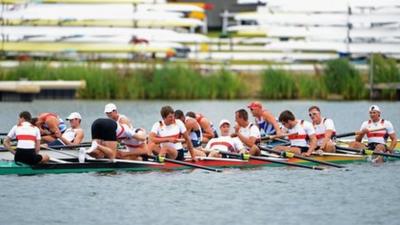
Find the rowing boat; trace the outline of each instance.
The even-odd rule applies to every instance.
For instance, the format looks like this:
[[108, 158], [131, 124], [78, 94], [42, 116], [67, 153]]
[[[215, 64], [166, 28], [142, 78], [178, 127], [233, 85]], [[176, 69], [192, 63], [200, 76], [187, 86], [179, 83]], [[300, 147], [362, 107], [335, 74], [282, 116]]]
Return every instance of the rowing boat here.
[[[181, 165], [169, 162], [160, 163], [151, 161], [120, 160], [113, 162], [109, 161], [87, 160], [83, 163], [79, 163], [77, 158], [65, 157], [61, 157], [63, 154], [52, 152], [45, 152], [51, 154], [59, 154], [52, 157], [60, 158], [66, 163], [58, 163], [50, 162], [50, 163], [31, 166], [23, 164], [16, 164], [11, 157], [5, 157], [8, 152], [1, 152], [0, 155], [0, 175], [12, 175], [10, 174], [21, 175], [48, 174], [73, 173], [100, 172], [114, 172], [118, 171], [127, 172], [162, 171], [167, 171], [189, 169], [193, 167]], [[230, 158], [217, 158], [203, 157], [193, 164], [204, 166], [218, 168], [244, 168], [267, 167], [280, 167], [284, 165], [275, 163], [250, 159], [246, 160]], [[317, 160], [339, 164], [368, 162], [368, 156], [351, 153], [347, 154], [326, 153], [322, 155], [314, 155], [310, 157]], [[294, 158], [280, 158], [270, 157], [273, 159], [298, 164], [314, 166], [318, 164], [312, 162]], [[275, 142], [264, 146], [271, 147], [280, 143]], [[60, 152], [65, 151], [69, 151], [69, 154], [76, 153], [70, 150], [60, 150]]]

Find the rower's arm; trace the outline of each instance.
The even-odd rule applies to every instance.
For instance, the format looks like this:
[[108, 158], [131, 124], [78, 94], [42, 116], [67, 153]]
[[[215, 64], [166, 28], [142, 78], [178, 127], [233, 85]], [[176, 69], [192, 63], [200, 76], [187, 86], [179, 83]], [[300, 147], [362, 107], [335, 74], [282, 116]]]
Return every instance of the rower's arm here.
[[192, 159], [195, 160], [196, 158], [195, 152], [194, 151], [193, 146], [187, 131], [186, 130], [183, 134], [183, 138], [184, 137], [187, 148], [190, 153]]
[[313, 135], [309, 135], [309, 148], [307, 152], [307, 153], [311, 154], [315, 149], [317, 144], [317, 139], [315, 134], [311, 134]]
[[264, 121], [265, 119], [268, 123], [272, 124], [276, 132], [277, 137], [278, 136], [282, 135], [282, 132], [277, 122], [276, 121], [275, 117], [270, 113], [267, 111], [265, 111], [264, 114]]
[[333, 133], [333, 130], [326, 130], [324, 139], [323, 140], [321, 146], [321, 150], [325, 150], [324, 149], [329, 141], [330, 141]]
[[166, 142], [170, 142], [174, 143], [175, 142], [175, 138], [173, 139], [174, 138], [164, 137], [156, 137], [158, 136], [154, 133], [152, 131], [149, 135], [150, 140], [156, 144], [164, 143]]
[[53, 136], [57, 138], [60, 138], [62, 134], [61, 133], [61, 132], [58, 127], [58, 121], [54, 121], [58, 119], [55, 118], [53, 119], [52, 119], [48, 125], [50, 132], [51, 130], [52, 136]]
[[397, 142], [397, 138], [396, 133], [393, 133], [389, 135], [390, 139], [391, 139], [391, 143], [389, 148], [388, 150], [393, 153], [394, 149], [396, 148]]
[[240, 132], [237, 132], [237, 137], [241, 140], [239, 141], [243, 142], [246, 146], [251, 147], [256, 143], [257, 138], [252, 136], [248, 137], [243, 136]]
[[4, 140], [4, 147], [9, 150], [13, 152], [11, 148], [11, 138], [7, 136], [6, 136]]
[[213, 138], [214, 136], [213, 130], [212, 129], [208, 120], [203, 119], [200, 124], [203, 129], [204, 129], [203, 136], [209, 139]]
[[39, 153], [41, 145], [40, 147], [40, 139], [39, 139], [35, 141], [35, 149], [36, 153]]

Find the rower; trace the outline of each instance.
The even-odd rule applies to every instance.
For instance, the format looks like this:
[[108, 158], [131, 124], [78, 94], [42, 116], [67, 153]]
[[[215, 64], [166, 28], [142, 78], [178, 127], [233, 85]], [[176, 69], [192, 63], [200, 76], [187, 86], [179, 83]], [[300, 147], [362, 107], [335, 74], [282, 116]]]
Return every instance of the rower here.
[[122, 124], [126, 124], [130, 127], [132, 128], [133, 127], [131, 122], [129, 118], [124, 115], [120, 114], [119, 113], [115, 104], [111, 103], [110, 103], [105, 106], [104, 112], [107, 116], [109, 118], [117, 122], [118, 123]]
[[81, 143], [84, 137], [84, 132], [82, 128], [80, 127], [82, 118], [81, 115], [77, 112], [73, 112], [65, 119], [70, 122], [70, 127], [66, 129], [66, 130], [59, 139], [56, 140], [47, 144], [50, 147], [58, 145], [77, 145]]
[[303, 120], [297, 120], [292, 112], [287, 109], [280, 114], [279, 118], [279, 122], [281, 122], [284, 127], [283, 132], [289, 134], [288, 138], [290, 141], [290, 146], [278, 146], [274, 147], [274, 150], [291, 152], [297, 154], [302, 154], [306, 156], [311, 156], [316, 147], [317, 139], [315, 134], [315, 130], [313, 126], [310, 122]]
[[64, 122], [58, 115], [54, 113], [50, 113], [46, 112], [47, 113], [42, 113], [36, 118], [32, 120], [35, 125], [39, 128], [42, 136], [42, 140], [46, 143], [49, 143], [61, 137], [62, 133], [64, 133], [67, 128], [67, 127]]
[[117, 139], [120, 143], [124, 144], [125, 148], [123, 149], [118, 149], [117, 154], [117, 158], [123, 159], [136, 160], [141, 160], [143, 156], [151, 155], [148, 148], [146, 141], [146, 132], [143, 128], [131, 129], [128, 125], [124, 124], [118, 124], [117, 135]]
[[274, 116], [269, 111], [264, 108], [263, 107], [261, 103], [257, 101], [256, 101], [249, 103], [248, 107], [255, 118], [255, 122], [258, 127], [260, 131], [261, 136], [265, 136], [274, 135], [280, 136], [282, 133], [278, 123], [277, 122]]
[[187, 147], [190, 153], [192, 160], [196, 160], [196, 156], [205, 156], [204, 152], [194, 149], [188, 134], [185, 126], [182, 121], [175, 119], [174, 110], [169, 106], [163, 106], [160, 111], [162, 119], [154, 124], [149, 135], [150, 140], [154, 145], [158, 145], [161, 147], [159, 149], [153, 148], [153, 150], [158, 151], [159, 156], [163, 157], [167, 156], [169, 158], [179, 160], [184, 160], [184, 150], [179, 138], [183, 137]]
[[245, 147], [251, 156], [252, 155], [260, 155], [260, 150], [256, 145], [259, 140], [260, 140], [261, 136], [260, 137], [260, 132], [257, 126], [252, 123], [248, 121], [248, 114], [246, 110], [245, 109], [241, 109], [235, 112], [235, 119], [236, 123], [234, 137], [238, 137]]
[[4, 141], [4, 147], [14, 153], [11, 149], [11, 140], [17, 138], [17, 147], [14, 158], [14, 161], [24, 163], [30, 165], [35, 165], [41, 163], [45, 163], [49, 161], [49, 157], [44, 154], [39, 154], [40, 148], [40, 142], [41, 138], [40, 131], [38, 128], [31, 124], [31, 115], [28, 111], [24, 111], [19, 114], [18, 124], [13, 127], [9, 132]]
[[209, 155], [207, 156], [212, 157], [220, 158], [223, 156], [217, 151], [222, 151], [234, 153], [247, 153], [246, 149], [241, 141], [236, 137], [231, 137], [230, 133], [231, 123], [228, 121], [230, 120], [222, 119], [219, 124], [220, 132], [221, 135], [217, 138], [212, 138], [207, 144], [205, 148], [206, 151], [210, 151]]
[[202, 141], [203, 143], [207, 143], [209, 139], [216, 137], [218, 137], [217, 133], [210, 120], [205, 117], [201, 114], [192, 112], [187, 112], [186, 115], [188, 117], [194, 118], [198, 122], [201, 127], [203, 135], [203, 139]]
[[114, 120], [106, 118], [99, 118], [93, 122], [91, 127], [92, 143], [91, 147], [87, 151], [88, 154], [96, 158], [102, 158], [106, 157], [110, 159], [115, 159], [117, 152], [117, 138], [118, 124]]
[[310, 118], [311, 118], [316, 134], [317, 141], [317, 145], [316, 150], [321, 150], [325, 152], [334, 152], [336, 151], [335, 142], [331, 139], [335, 136], [336, 132], [333, 120], [328, 118], [325, 118], [321, 116], [320, 108], [317, 106], [311, 106], [308, 110]]
[[203, 138], [201, 127], [197, 121], [196, 120], [196, 119], [189, 117], [185, 117], [183, 111], [179, 110], [176, 110], [175, 113], [175, 118], [181, 120], [185, 125], [187, 131], [191, 140], [192, 144], [194, 148], [198, 148], [201, 147]]
[[[388, 152], [393, 153], [394, 149], [397, 144], [397, 139], [395, 131], [393, 126], [391, 122], [387, 120], [381, 118], [381, 112], [380, 108], [376, 105], [371, 105], [369, 108], [369, 113], [370, 119], [363, 122], [360, 129], [360, 133], [356, 136], [355, 141], [348, 145], [353, 148], [362, 149], [366, 147], [362, 142], [364, 135], [367, 135], [368, 141], [367, 145], [368, 149], [373, 150], [377, 152]], [[377, 157], [375, 161], [378, 162], [383, 162], [383, 157]], [[388, 137], [390, 137], [391, 141], [390, 147], [386, 145]], [[368, 131], [374, 128], [376, 131]], [[382, 130], [377, 130], [379, 128], [385, 128]]]

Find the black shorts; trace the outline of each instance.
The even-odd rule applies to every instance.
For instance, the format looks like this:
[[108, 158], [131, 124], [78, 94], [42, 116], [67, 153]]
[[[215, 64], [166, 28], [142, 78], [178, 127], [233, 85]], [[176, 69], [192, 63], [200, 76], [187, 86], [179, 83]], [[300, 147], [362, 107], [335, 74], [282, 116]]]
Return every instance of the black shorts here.
[[292, 146], [290, 147], [295, 147], [300, 149], [301, 153], [304, 153], [308, 151], [309, 147], [299, 146]]
[[116, 134], [117, 127], [117, 123], [113, 120], [104, 118], [100, 118], [95, 120], [92, 124], [91, 129], [92, 139], [98, 139], [106, 141], [117, 141]]
[[41, 162], [43, 158], [41, 155], [36, 153], [35, 149], [17, 149], [15, 154], [14, 161], [24, 163], [30, 165], [35, 165]]
[[185, 150], [184, 149], [180, 149], [176, 151], [178, 152], [176, 159], [177, 160], [184, 161], [185, 160], [184, 153], [185, 155]]
[[[368, 143], [367, 147], [368, 147], [369, 150], [375, 150], [376, 146], [382, 143]], [[385, 144], [381, 144], [384, 145], [385, 149], [386, 152], [387, 150], [387, 146]]]

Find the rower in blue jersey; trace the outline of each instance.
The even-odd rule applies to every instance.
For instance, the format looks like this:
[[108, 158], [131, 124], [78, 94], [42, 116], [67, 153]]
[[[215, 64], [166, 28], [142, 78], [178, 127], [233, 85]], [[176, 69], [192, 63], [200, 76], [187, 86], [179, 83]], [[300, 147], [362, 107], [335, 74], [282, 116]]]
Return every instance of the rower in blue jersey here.
[[203, 137], [203, 133], [202, 132], [201, 127], [197, 121], [196, 120], [196, 119], [189, 117], [185, 117], [183, 111], [179, 110], [176, 110], [175, 113], [175, 118], [180, 120], [184, 123], [187, 130], [193, 146], [195, 148], [201, 147]]
[[283, 134], [282, 133], [278, 123], [275, 118], [270, 112], [263, 108], [262, 104], [258, 101], [254, 101], [249, 104], [248, 107], [251, 111], [253, 116], [255, 117], [255, 121], [260, 130], [261, 136], [275, 135], [279, 136]]

